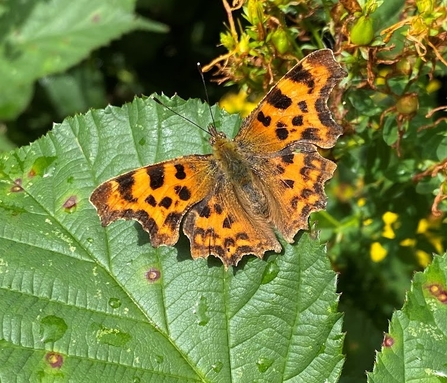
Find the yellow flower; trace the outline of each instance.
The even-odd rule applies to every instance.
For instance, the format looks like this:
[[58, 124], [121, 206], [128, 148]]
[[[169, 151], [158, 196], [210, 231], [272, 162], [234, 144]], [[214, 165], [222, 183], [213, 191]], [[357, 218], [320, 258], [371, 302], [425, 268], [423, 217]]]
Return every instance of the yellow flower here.
[[386, 256], [387, 254], [387, 250], [378, 242], [373, 242], [371, 245], [370, 252], [370, 256], [373, 262], [379, 262], [383, 260]]
[[256, 106], [258, 102], [251, 102], [247, 101], [247, 95], [244, 90], [240, 90], [239, 93], [229, 93], [223, 96], [219, 103], [219, 105], [229, 113], [239, 113], [242, 117], [246, 117]]
[[407, 247], [414, 247], [416, 244], [416, 240], [411, 238], [406, 238], [400, 242], [400, 246]]
[[418, 261], [419, 264], [424, 268], [428, 266], [428, 265], [431, 261], [431, 256], [427, 253], [424, 251], [420, 250], [416, 250], [416, 257]]
[[385, 224], [382, 232], [382, 236], [389, 239], [393, 239], [395, 238], [395, 234], [394, 230], [392, 226], [397, 220], [398, 219], [398, 215], [392, 212], [387, 211], [389, 212], [384, 213], [382, 217], [382, 219], [384, 223]]

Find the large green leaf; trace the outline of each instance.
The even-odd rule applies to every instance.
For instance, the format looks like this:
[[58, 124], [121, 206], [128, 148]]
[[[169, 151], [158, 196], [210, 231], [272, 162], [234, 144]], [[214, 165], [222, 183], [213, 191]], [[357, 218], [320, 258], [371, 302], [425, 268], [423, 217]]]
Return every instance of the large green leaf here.
[[[341, 317], [337, 312], [336, 277], [321, 245], [307, 234], [300, 235], [296, 245], [286, 245], [282, 255], [271, 254], [263, 260], [247, 256], [237, 268], [226, 271], [218, 259], [192, 261], [188, 241], [182, 236], [177, 246], [154, 249], [139, 224], [131, 221], [117, 221], [104, 229], [88, 199], [95, 186], [118, 173], [146, 164], [183, 154], [202, 153], [209, 149], [206, 134], [151, 99], [137, 99], [121, 108], [110, 107], [67, 119], [46, 136], [28, 146], [2, 156], [0, 163], [0, 316], [0, 381], [29, 381], [58, 379], [62, 381], [247, 382], [337, 382], [343, 363]], [[162, 97], [163, 102], [204, 128], [211, 121], [208, 106], [196, 100], [186, 102], [176, 97], [172, 99]], [[213, 107], [212, 111], [218, 127], [231, 134], [239, 127], [240, 118]]]
[[436, 383], [447, 382], [447, 365], [446, 361], [447, 347], [447, 255], [435, 257], [432, 264], [423, 272], [416, 273], [411, 288], [408, 293], [405, 305], [402, 309], [394, 313], [390, 324], [389, 333], [385, 335], [381, 352], [377, 356], [376, 364], [373, 371], [368, 377], [368, 382], [389, 383], [419, 382], [424, 383]]
[[0, 90], [0, 119], [13, 118], [25, 108], [32, 96], [33, 84], [35, 80], [46, 75], [62, 71], [73, 65], [88, 55], [90, 51], [109, 42], [125, 33], [138, 28], [155, 31], [163, 31], [167, 29], [162, 24], [137, 18], [133, 12], [136, 0], [39, 0], [27, 1], [7, 0], [0, 3]]

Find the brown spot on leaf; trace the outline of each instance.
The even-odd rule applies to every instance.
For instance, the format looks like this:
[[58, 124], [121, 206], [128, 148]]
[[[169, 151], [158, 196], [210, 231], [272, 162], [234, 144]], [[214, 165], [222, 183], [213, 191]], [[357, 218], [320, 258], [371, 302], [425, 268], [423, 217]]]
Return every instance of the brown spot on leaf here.
[[17, 178], [14, 182], [13, 186], [11, 187], [10, 191], [14, 193], [21, 192], [23, 191], [22, 184], [22, 180], [21, 178]]
[[394, 338], [389, 335], [390, 334], [385, 334], [382, 344], [383, 347], [388, 348], [392, 346], [395, 342]]
[[161, 274], [160, 270], [154, 267], [152, 267], [147, 271], [145, 275], [148, 282], [153, 283], [159, 280], [161, 276]]
[[61, 354], [54, 352], [50, 352], [46, 354], [45, 358], [49, 365], [53, 368], [61, 368], [63, 363], [63, 357]]
[[74, 195], [72, 195], [64, 202], [63, 207], [64, 208], [67, 210], [73, 209], [77, 204], [77, 197]]
[[440, 284], [432, 284], [428, 286], [428, 289], [431, 294], [435, 296], [439, 296], [443, 291], [443, 290]]

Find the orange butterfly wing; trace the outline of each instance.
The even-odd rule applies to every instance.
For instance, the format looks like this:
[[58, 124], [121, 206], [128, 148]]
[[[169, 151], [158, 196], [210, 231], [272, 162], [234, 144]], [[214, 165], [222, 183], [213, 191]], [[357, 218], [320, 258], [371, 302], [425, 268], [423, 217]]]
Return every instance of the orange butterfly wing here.
[[180, 224], [183, 217], [192, 206], [202, 200], [211, 193], [213, 181], [210, 165], [210, 155], [191, 155], [143, 167], [121, 175], [103, 183], [95, 189], [90, 198], [91, 203], [95, 206], [103, 226], [105, 226], [118, 219], [137, 220], [150, 235], [152, 245], [156, 247], [163, 245], [172, 246], [178, 241]]
[[295, 234], [300, 230], [308, 228], [308, 218], [312, 212], [324, 209], [326, 205], [326, 196], [324, 192], [324, 183], [331, 178], [337, 166], [333, 162], [322, 157], [313, 145], [309, 145], [298, 152], [285, 153], [278, 157], [266, 158], [263, 167], [259, 172], [262, 185], [261, 187], [267, 197], [270, 210], [270, 221], [289, 243], [293, 242]]
[[261, 155], [278, 152], [288, 146], [297, 142], [314, 144], [322, 148], [329, 148], [335, 145], [336, 140], [342, 133], [342, 128], [332, 120], [331, 113], [326, 104], [330, 93], [334, 87], [347, 74], [336, 61], [331, 50], [323, 48], [308, 55], [285, 75], [270, 91], [251, 114], [247, 117], [235, 139], [240, 145], [241, 149]]
[[183, 226], [184, 232], [190, 240], [191, 246], [191, 254], [193, 258], [207, 257], [211, 254], [221, 259], [226, 268], [231, 265], [236, 265], [244, 255], [253, 254], [261, 258], [266, 251], [273, 250], [279, 253], [282, 248], [270, 224], [264, 219], [252, 215], [240, 201], [232, 184], [225, 181], [218, 184], [214, 193], [204, 200], [193, 207], [186, 217]]

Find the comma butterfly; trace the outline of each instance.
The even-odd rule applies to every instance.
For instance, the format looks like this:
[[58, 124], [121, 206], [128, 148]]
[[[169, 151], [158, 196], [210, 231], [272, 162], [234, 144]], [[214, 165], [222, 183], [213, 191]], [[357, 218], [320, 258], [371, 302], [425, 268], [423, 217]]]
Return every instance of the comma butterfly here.
[[183, 231], [190, 240], [192, 258], [206, 258], [211, 254], [221, 259], [226, 268], [237, 265], [244, 255], [253, 254], [261, 259], [266, 251], [280, 252], [282, 248], [276, 237], [275, 228], [290, 244], [299, 230], [308, 228], [308, 218], [311, 212], [323, 209], [326, 203], [324, 184], [331, 177], [337, 165], [319, 155], [316, 147], [332, 148], [343, 129], [335, 123], [327, 106], [327, 99], [334, 86], [346, 75], [328, 48], [310, 54], [289, 71], [270, 91], [243, 123], [235, 139], [229, 139], [212, 125], [208, 128], [213, 153], [206, 155], [190, 155], [146, 166], [118, 176], [96, 187], [90, 198], [104, 227], [118, 219], [136, 219], [150, 235], [151, 244], [155, 247], [162, 245], [171, 246], [178, 242], [180, 226], [183, 219]]

